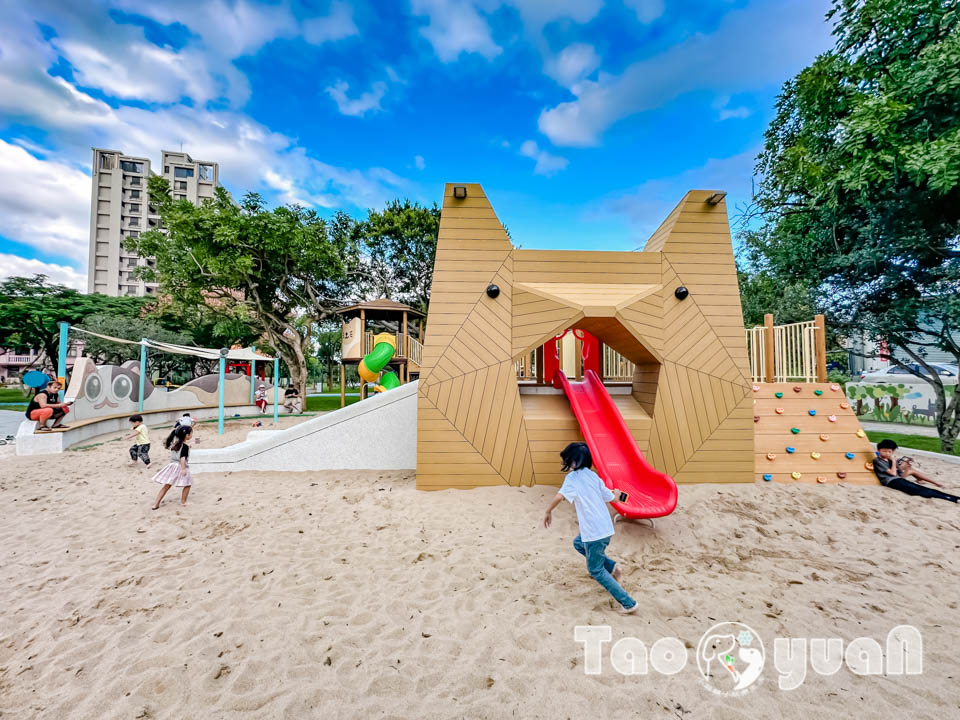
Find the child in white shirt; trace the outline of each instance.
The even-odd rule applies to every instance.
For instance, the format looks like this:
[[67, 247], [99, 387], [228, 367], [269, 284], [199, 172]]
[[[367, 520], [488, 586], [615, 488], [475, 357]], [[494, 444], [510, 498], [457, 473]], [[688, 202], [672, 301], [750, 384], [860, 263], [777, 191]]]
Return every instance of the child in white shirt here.
[[573, 541], [574, 548], [585, 557], [589, 574], [621, 604], [620, 611], [625, 614], [636, 612], [638, 605], [621, 586], [618, 581], [621, 575], [616, 563], [604, 554], [614, 532], [614, 528], [606, 503], [611, 502], [620, 495], [620, 490], [607, 488], [600, 477], [592, 469], [592, 458], [586, 443], [571, 443], [561, 453], [562, 469], [569, 472], [557, 494], [546, 511], [543, 522], [545, 527], [550, 527], [553, 509], [565, 499], [572, 503], [576, 511], [580, 533]]

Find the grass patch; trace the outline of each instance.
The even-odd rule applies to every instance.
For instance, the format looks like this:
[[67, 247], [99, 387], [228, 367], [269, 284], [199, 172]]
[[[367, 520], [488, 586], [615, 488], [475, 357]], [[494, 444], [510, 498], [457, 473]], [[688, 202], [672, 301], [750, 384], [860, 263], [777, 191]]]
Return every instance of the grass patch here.
[[[874, 443], [885, 438], [893, 439], [900, 447], [942, 453], [939, 438], [886, 432], [878, 429], [878, 431], [867, 431], [868, 438]], [[956, 447], [953, 455], [960, 455]]]
[[7, 405], [0, 405], [0, 410], [5, 410], [21, 412], [25, 412], [29, 404], [25, 404]]
[[[330, 411], [340, 409], [340, 399], [338, 395], [335, 397], [306, 397], [306, 409], [309, 411], [319, 412], [320, 411]], [[352, 404], [360, 400], [359, 395], [352, 396], [348, 395], [345, 399], [346, 405]]]

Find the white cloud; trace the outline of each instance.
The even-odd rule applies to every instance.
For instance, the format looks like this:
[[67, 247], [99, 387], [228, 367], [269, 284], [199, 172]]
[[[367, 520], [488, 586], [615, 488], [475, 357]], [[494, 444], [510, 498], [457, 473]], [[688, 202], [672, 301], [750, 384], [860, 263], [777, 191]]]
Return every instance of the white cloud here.
[[722, 87], [730, 93], [765, 85], [778, 85], [809, 62], [815, 53], [830, 46], [830, 27], [823, 19], [827, 0], [782, 0], [766, 4], [756, 1], [747, 7], [727, 14], [716, 31], [708, 35], [695, 35], [655, 56], [629, 65], [621, 75], [600, 74], [598, 80], [580, 82], [572, 89], [576, 99], [543, 110], [539, 118], [539, 129], [556, 145], [585, 147], [598, 145], [603, 133], [616, 122], [631, 115], [657, 108], [687, 92]]
[[346, 2], [332, 2], [329, 16], [309, 18], [302, 23], [302, 29], [304, 37], [308, 42], [319, 45], [325, 42], [334, 41], [359, 34], [359, 30], [355, 24], [351, 7]]
[[0, 235], [23, 244], [85, 264], [87, 260], [91, 195], [91, 181], [89, 176], [70, 166], [59, 162], [39, 159], [21, 147], [0, 140]]
[[10, 254], [0, 253], [0, 279], [12, 277], [31, 277], [37, 274], [47, 275], [51, 282], [64, 285], [82, 291], [86, 291], [87, 285], [87, 276], [85, 271], [80, 271], [72, 267], [50, 263], [46, 263], [36, 259], [25, 258]]
[[415, 165], [417, 169], [421, 171], [425, 169], [425, 161], [422, 155], [415, 155], [414, 160]]
[[414, 14], [428, 17], [429, 23], [420, 29], [420, 34], [430, 42], [438, 58], [443, 62], [451, 62], [457, 60], [462, 53], [477, 53], [489, 60], [501, 53], [502, 49], [493, 41], [489, 25], [472, 4], [456, 0], [412, 0], [411, 6]]
[[595, 17], [603, 7], [603, 0], [505, 0], [506, 4], [515, 8], [521, 16], [528, 34], [533, 35], [539, 35], [547, 24], [567, 17], [575, 23], [582, 24], [587, 23]]
[[674, 175], [650, 179], [631, 189], [610, 195], [602, 200], [591, 210], [590, 214], [623, 217], [635, 232], [634, 239], [638, 247], [642, 245], [689, 190], [723, 190], [728, 192], [727, 203], [728, 212], [732, 217], [735, 213], [737, 204], [749, 201], [755, 160], [761, 148], [757, 147], [734, 156], [709, 160], [702, 166], [688, 169]]
[[718, 118], [721, 121], [729, 119], [741, 119], [749, 117], [753, 112], [748, 108], [743, 106], [738, 107], [728, 108], [723, 108], [719, 111]]
[[566, 168], [568, 164], [568, 159], [554, 155], [544, 150], [540, 150], [536, 142], [532, 140], [527, 140], [521, 146], [519, 152], [522, 156], [534, 159], [536, 162], [534, 169], [534, 174], [544, 175], [549, 177]]
[[381, 110], [380, 103], [388, 89], [386, 83], [379, 81], [373, 83], [370, 90], [355, 98], [348, 97], [349, 84], [345, 81], [339, 80], [333, 85], [325, 88], [325, 92], [336, 102], [338, 109], [342, 114], [350, 116], [363, 116], [366, 112]]
[[593, 46], [583, 43], [575, 43], [568, 46], [555, 56], [547, 60], [545, 67], [546, 72], [564, 87], [572, 87], [589, 75], [600, 66], [601, 61]]
[[648, 24], [660, 18], [663, 14], [665, 10], [665, 4], [664, 0], [624, 0], [626, 5], [634, 10], [640, 23]]

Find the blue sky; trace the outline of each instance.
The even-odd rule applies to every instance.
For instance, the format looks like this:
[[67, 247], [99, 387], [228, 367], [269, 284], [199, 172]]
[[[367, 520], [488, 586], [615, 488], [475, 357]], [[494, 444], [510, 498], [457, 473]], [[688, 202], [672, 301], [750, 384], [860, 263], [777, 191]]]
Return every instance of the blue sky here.
[[517, 244], [530, 248], [630, 250], [639, 247], [688, 188], [726, 189], [731, 208], [749, 200], [754, 160], [781, 84], [831, 45], [827, 0], [413, 0], [380, 1], [128, 0], [6, 2], [0, 45], [0, 277], [44, 271], [57, 281], [85, 289], [89, 219], [91, 146], [106, 146], [159, 161], [160, 149], [179, 149], [221, 163], [221, 182], [236, 195], [254, 189], [275, 203], [299, 202], [327, 215], [340, 208], [360, 217], [396, 196], [431, 204], [439, 200], [444, 182], [481, 182]]

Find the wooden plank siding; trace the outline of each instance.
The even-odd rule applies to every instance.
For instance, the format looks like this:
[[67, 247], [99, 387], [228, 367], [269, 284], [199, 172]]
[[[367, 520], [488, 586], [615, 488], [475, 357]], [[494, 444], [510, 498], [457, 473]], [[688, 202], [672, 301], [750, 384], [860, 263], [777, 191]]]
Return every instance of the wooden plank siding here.
[[[747, 382], [747, 352], [725, 203], [706, 204], [712, 191], [690, 191], [651, 238], [643, 252], [515, 250], [480, 185], [467, 184], [467, 198], [453, 198], [453, 184], [445, 186], [418, 400], [418, 488], [431, 489], [563, 482], [558, 453], [567, 443], [582, 440], [580, 429], [564, 395], [520, 395], [512, 362], [568, 327], [584, 328], [637, 365], [630, 394], [612, 396], [639, 447], [655, 466], [681, 482], [749, 482], [757, 478], [753, 394]], [[484, 291], [491, 282], [500, 286], [500, 296], [491, 300]], [[689, 288], [690, 296], [681, 301], [673, 293], [680, 284]]]

